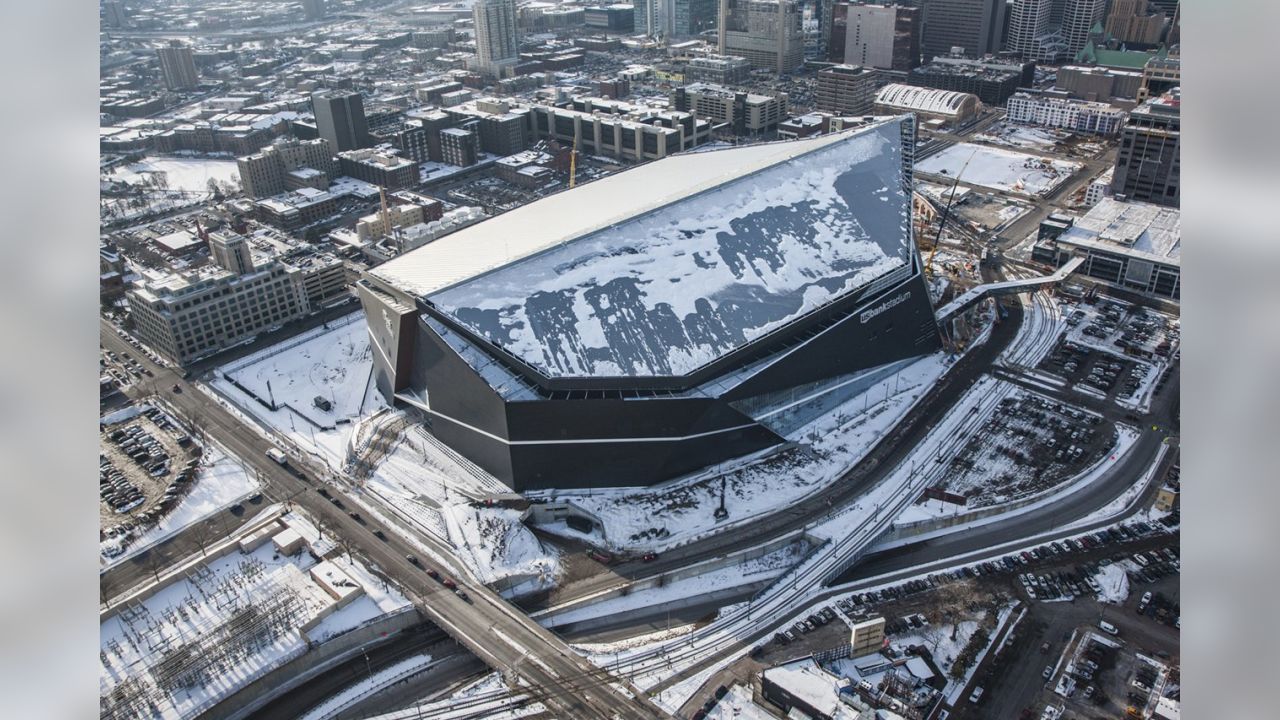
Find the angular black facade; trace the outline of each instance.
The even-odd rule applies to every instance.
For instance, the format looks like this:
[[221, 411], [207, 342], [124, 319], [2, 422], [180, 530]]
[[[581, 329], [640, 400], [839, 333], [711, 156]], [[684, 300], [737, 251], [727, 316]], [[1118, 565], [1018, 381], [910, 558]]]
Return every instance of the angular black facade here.
[[[786, 144], [787, 159], [769, 159], [715, 185], [733, 188], [764, 171], [813, 182], [815, 167], [826, 180], [799, 200], [756, 179], [753, 191], [765, 198], [740, 214], [722, 215], [714, 195], [689, 196], [620, 220], [582, 241], [585, 251], [564, 253], [565, 244], [506, 261], [433, 290], [421, 283], [417, 268], [434, 271], [429, 263], [370, 273], [358, 285], [374, 347], [375, 380], [382, 395], [419, 414], [435, 436], [515, 490], [650, 485], [783, 443], [798, 424], [792, 408], [800, 403], [836, 401], [856, 383], [889, 365], [938, 350], [941, 341], [910, 230], [910, 168], [915, 126], [907, 118], [849, 138], [850, 170], [832, 170], [821, 148], [839, 148], [839, 138]], [[617, 293], [557, 325], [548, 325], [532, 303], [545, 284], [622, 255], [653, 259], [663, 270], [639, 278], [646, 303], [621, 316], [611, 311], [635, 296]], [[646, 271], [628, 259], [563, 284], [563, 298], [598, 299], [612, 281]], [[564, 372], [547, 358], [566, 347], [515, 343], [526, 317], [541, 331], [538, 340], [575, 346], [573, 372]], [[683, 331], [708, 318], [723, 320], [722, 328], [741, 330], [735, 341], [708, 344]], [[680, 218], [694, 218], [712, 231], [700, 236], [696, 227], [667, 244], [648, 231]], [[712, 349], [683, 364], [670, 363], [657, 344]], [[646, 311], [665, 300], [685, 305], [685, 312], [664, 311], [677, 323], [655, 323]], [[702, 254], [692, 275], [679, 262], [687, 251], [719, 246], [720, 255]], [[610, 324], [603, 335], [592, 334], [583, 317]], [[819, 228], [795, 220], [814, 207]], [[748, 296], [786, 306], [752, 309]], [[476, 321], [479, 313], [500, 313], [504, 323]], [[643, 361], [631, 362], [634, 347], [647, 348]], [[657, 287], [668, 277], [692, 278], [688, 281]], [[442, 246], [422, 259], [447, 257]], [[487, 241], [480, 223], [473, 242]], [[762, 256], [776, 260], [766, 272]], [[742, 293], [763, 286], [755, 296]]]

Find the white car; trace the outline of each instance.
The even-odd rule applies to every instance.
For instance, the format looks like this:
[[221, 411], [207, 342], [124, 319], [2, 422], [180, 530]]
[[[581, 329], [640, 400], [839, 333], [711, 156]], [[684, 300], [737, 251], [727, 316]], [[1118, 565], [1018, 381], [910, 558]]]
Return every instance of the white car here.
[[1105, 632], [1114, 636], [1119, 634], [1118, 628], [1112, 624], [1106, 621], [1099, 621], [1099, 627]]

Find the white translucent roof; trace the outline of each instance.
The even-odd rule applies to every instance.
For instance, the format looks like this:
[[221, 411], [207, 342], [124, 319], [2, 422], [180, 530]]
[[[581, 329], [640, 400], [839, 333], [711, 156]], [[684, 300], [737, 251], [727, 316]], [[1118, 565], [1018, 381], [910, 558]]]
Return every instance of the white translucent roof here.
[[890, 84], [883, 87], [877, 95], [876, 103], [889, 106], [914, 110], [927, 113], [956, 114], [971, 95], [964, 93], [900, 84]]
[[407, 294], [422, 297], [554, 247], [723, 184], [731, 180], [863, 133], [894, 120], [890, 120], [852, 130], [793, 141], [770, 143], [716, 151], [669, 156], [539, 200], [444, 237], [368, 271], [369, 275]]

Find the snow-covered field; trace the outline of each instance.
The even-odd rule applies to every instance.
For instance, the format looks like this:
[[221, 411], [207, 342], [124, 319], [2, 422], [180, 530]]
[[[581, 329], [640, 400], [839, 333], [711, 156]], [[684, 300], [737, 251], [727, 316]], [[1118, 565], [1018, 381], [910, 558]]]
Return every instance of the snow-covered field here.
[[[296, 445], [320, 456], [332, 467], [340, 467], [346, 458], [349, 441], [357, 420], [386, 407], [372, 380], [372, 357], [362, 312], [357, 312], [330, 323], [328, 328], [317, 328], [219, 368], [210, 384], [222, 396], [230, 399], [240, 411], [253, 417]], [[315, 406], [316, 398], [328, 400], [333, 407], [329, 412]], [[264, 407], [263, 403], [275, 403], [276, 411]], [[234, 384], [248, 388], [252, 396]]]
[[[730, 471], [713, 470], [651, 488], [594, 491], [590, 494], [555, 492], [558, 501], [568, 501], [595, 515], [604, 525], [603, 537], [594, 532], [588, 537], [560, 523], [544, 526], [547, 531], [575, 538], [584, 538], [629, 552], [658, 551], [677, 546], [792, 503], [829, 485], [855, 464], [931, 388], [947, 368], [945, 356], [939, 353], [924, 357], [798, 430], [791, 438], [802, 447], [753, 461]], [[713, 515], [721, 500], [721, 476], [726, 479], [724, 503], [730, 517], [719, 523]]]
[[992, 128], [989, 132], [975, 136], [975, 139], [1003, 146], [1044, 151], [1052, 150], [1057, 142], [1065, 140], [1071, 137], [1071, 133], [1059, 130], [1006, 123], [1002, 123]]
[[[206, 448], [193, 488], [176, 508], [134, 541], [124, 553], [108, 560], [104, 552], [104, 568], [110, 567], [137, 554], [147, 548], [212, 515], [216, 512], [256, 492], [259, 486], [255, 478], [248, 473], [240, 463], [216, 446]], [[117, 545], [117, 539], [106, 539], [101, 545], [103, 550]]]
[[474, 507], [468, 504], [454, 504], [446, 507], [446, 520], [450, 526], [454, 544], [460, 555], [469, 555], [472, 561], [468, 563], [482, 583], [490, 583], [506, 578], [529, 578], [537, 589], [545, 589], [553, 586], [560, 569], [558, 554], [545, 546], [520, 520], [520, 512], [511, 509]]
[[103, 175], [104, 179], [137, 184], [144, 176], [160, 172], [164, 172], [168, 183], [168, 189], [200, 193], [208, 192], [208, 180], [213, 179], [222, 182], [238, 182], [237, 162], [232, 160], [166, 157], [150, 157], [140, 162], [114, 169]]
[[[305, 549], [292, 557], [280, 556], [270, 540], [251, 553], [233, 552], [194, 568], [144, 600], [119, 607], [102, 622], [100, 630], [100, 690], [104, 717], [138, 717], [191, 718], [253, 679], [308, 650], [308, 640], [318, 642], [355, 627], [371, 619], [407, 606], [409, 602], [398, 591], [386, 588], [364, 568], [341, 558], [329, 562], [359, 586], [362, 596], [340, 608], [331, 609], [335, 601], [307, 573], [318, 563]], [[306, 540], [315, 541], [319, 533], [309, 522], [294, 513], [283, 519]], [[301, 628], [309, 622], [312, 626], [304, 634]]]
[[1014, 192], [1030, 195], [1039, 195], [1047, 193], [1067, 179], [1083, 166], [1079, 163], [1045, 158], [991, 147], [966, 143], [954, 145], [918, 163], [915, 168], [918, 172], [939, 176], [955, 177], [963, 169], [960, 181], [1006, 192]]

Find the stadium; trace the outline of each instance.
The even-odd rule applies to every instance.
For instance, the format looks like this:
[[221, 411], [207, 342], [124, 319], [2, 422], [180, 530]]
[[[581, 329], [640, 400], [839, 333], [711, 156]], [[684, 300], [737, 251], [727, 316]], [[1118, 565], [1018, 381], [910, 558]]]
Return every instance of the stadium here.
[[798, 427], [941, 343], [911, 231], [911, 166], [915, 135], [910, 115], [814, 138], [674, 155], [550, 196], [454, 233], [367, 271], [358, 286], [373, 348], [375, 382], [389, 402], [420, 414], [435, 436], [515, 490], [652, 485], [698, 469], [786, 444]]

